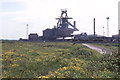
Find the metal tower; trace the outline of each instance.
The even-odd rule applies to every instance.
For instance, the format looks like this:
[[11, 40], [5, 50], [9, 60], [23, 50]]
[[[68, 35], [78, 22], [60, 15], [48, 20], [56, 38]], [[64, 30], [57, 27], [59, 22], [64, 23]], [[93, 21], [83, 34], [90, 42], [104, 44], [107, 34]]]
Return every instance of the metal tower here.
[[76, 24], [75, 20], [73, 25], [67, 20], [70, 19], [74, 19], [70, 17], [68, 17], [67, 12], [67, 10], [65, 9], [61, 9], [61, 13], [62, 11], [60, 18], [55, 18], [58, 20], [57, 24], [57, 28], [60, 28], [65, 29], [66, 28], [67, 29], [69, 25], [72, 26], [74, 31], [80, 31], [76, 28]]
[[26, 33], [26, 39], [28, 39], [28, 24], [25, 25], [27, 26]]

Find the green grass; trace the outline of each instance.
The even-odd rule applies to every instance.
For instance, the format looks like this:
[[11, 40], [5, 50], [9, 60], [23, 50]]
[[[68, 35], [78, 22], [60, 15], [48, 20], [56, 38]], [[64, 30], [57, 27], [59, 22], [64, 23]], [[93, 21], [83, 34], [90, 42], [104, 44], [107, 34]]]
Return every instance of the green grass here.
[[76, 44], [68, 42], [19, 42], [15, 41], [11, 42], [10, 41], [8, 42], [4, 42], [2, 45], [2, 77], [5, 78], [47, 78], [116, 78], [120, 77], [118, 70], [118, 66], [117, 64], [112, 64], [111, 60], [112, 61], [113, 59], [113, 63], [115, 63], [115, 56], [107, 55], [103, 55], [94, 50], [89, 49], [88, 47], [84, 46], [80, 43], [76, 43]]

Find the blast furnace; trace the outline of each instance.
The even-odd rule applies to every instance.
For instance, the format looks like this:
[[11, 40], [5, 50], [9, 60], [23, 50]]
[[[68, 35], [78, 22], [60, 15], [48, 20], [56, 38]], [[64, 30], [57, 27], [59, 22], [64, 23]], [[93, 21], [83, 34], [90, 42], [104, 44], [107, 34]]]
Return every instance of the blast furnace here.
[[[61, 37], [64, 39], [66, 37], [71, 37], [71, 35], [74, 31], [78, 31], [78, 29], [76, 27], [76, 22], [74, 21], [72, 25], [68, 20], [73, 18], [68, 17], [67, 12], [67, 10], [66, 9], [62, 9], [61, 12], [61, 16], [58, 18], [55, 19], [58, 20], [57, 25], [56, 27], [55, 25], [55, 27], [51, 29], [47, 29], [43, 31], [43, 38], [46, 39], [50, 40], [54, 40]], [[70, 25], [72, 28], [69, 28]]]

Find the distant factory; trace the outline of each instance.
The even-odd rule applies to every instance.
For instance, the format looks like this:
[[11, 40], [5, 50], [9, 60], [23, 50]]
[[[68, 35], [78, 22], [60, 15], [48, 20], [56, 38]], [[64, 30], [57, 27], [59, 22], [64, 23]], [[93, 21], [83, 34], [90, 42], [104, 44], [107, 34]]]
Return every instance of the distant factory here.
[[[68, 20], [73, 18], [68, 17], [67, 14], [67, 10], [61, 10], [61, 14], [60, 18], [56, 18], [57, 21], [58, 19], [57, 26], [53, 26], [55, 27], [51, 29], [47, 29], [43, 31], [43, 39], [52, 40], [54, 40], [61, 37], [64, 39], [66, 37], [71, 37], [71, 35], [74, 31], [78, 31], [78, 29], [76, 28], [76, 24], [75, 20], [73, 24], [71, 24]], [[69, 26], [73, 27], [74, 28], [69, 28]]]
[[[86, 41], [90, 42], [93, 41], [93, 42], [97, 41], [101, 42], [99, 41], [104, 42], [118, 42], [119, 40], [120, 35], [116, 34], [118, 35], [112, 35], [112, 37], [105, 37], [104, 35], [102, 36], [97, 35], [95, 31], [95, 17], [93, 20], [93, 35], [87, 35], [87, 33], [83, 33], [75, 35], [72, 33], [75, 31], [79, 31], [76, 27], [76, 21], [75, 21], [72, 23], [69, 22], [69, 19], [74, 19], [70, 17], [68, 17], [67, 12], [67, 10], [66, 9], [62, 9], [61, 12], [61, 16], [58, 18], [55, 19], [58, 20], [56, 27], [55, 25], [54, 28], [50, 29], [43, 30], [43, 36], [38, 36], [38, 34], [36, 33], [31, 33], [28, 35], [28, 39], [24, 39], [20, 38], [21, 41], [47, 41], [64, 40], [79, 41], [83, 41], [87, 42]], [[70, 25], [72, 28], [69, 28]], [[108, 21], [108, 16], [107, 19]]]

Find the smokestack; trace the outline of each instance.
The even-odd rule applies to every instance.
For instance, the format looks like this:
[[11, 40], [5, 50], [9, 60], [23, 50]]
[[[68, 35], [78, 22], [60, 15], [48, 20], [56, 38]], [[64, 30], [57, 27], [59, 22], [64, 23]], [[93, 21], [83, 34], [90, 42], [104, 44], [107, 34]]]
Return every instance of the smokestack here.
[[95, 17], [94, 19], [94, 37], [95, 35]]
[[109, 37], [109, 17], [106, 17], [107, 21], [107, 37]]
[[74, 27], [76, 27], [76, 21], [74, 21]]

